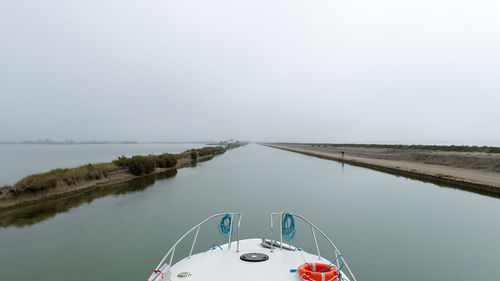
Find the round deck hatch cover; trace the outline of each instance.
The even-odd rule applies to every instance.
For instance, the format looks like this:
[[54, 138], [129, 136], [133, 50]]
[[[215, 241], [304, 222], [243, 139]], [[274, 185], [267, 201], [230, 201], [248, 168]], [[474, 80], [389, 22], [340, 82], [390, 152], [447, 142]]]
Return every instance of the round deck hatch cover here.
[[265, 254], [261, 253], [246, 253], [240, 256], [240, 258], [241, 260], [249, 262], [260, 262], [265, 261], [269, 259], [269, 256]]

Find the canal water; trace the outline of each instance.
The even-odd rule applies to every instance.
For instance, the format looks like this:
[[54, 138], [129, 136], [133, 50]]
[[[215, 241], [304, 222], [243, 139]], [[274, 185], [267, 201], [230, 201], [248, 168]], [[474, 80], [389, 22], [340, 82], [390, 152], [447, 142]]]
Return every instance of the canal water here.
[[[135, 182], [96, 189], [76, 197], [59, 199], [48, 203], [3, 214], [0, 218], [0, 280], [131, 280], [145, 280], [175, 240], [191, 227], [212, 213], [238, 211], [243, 213], [241, 238], [269, 237], [270, 212], [285, 211], [299, 213], [308, 218], [327, 234], [343, 252], [358, 280], [483, 280], [497, 280], [500, 275], [500, 199], [456, 189], [395, 176], [371, 170], [253, 144], [235, 149], [190, 168], [180, 169], [177, 173], [141, 179]], [[225, 243], [217, 230], [217, 220], [202, 227], [195, 251], [204, 251], [215, 243]], [[310, 230], [297, 221], [297, 233], [294, 243], [307, 251], [314, 252]], [[181, 257], [188, 252], [190, 243], [185, 243], [176, 252], [176, 257]]]

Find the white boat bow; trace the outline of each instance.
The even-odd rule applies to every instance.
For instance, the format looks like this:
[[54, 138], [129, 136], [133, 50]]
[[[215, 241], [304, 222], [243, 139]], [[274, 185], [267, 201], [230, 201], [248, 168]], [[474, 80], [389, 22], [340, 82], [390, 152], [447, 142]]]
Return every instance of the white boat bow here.
[[[289, 213], [272, 213], [271, 218], [271, 239], [239, 239], [239, 230], [241, 222], [241, 213], [223, 213], [211, 216], [191, 229], [178, 240], [167, 253], [147, 281], [163, 281], [167, 280], [198, 281], [240, 280], [245, 281], [266, 280], [289, 281], [305, 280], [314, 281], [331, 281], [335, 280], [344, 281], [356, 281], [344, 258], [329, 238], [312, 224], [300, 215], [292, 214], [293, 217], [302, 219], [309, 226], [317, 249], [317, 254], [311, 254], [282, 242], [284, 233], [280, 232], [280, 242], [273, 239], [274, 224], [273, 217], [279, 216], [280, 229], [283, 229], [283, 215]], [[228, 243], [216, 246], [207, 251], [196, 254], [192, 254], [201, 225], [216, 217], [223, 217], [221, 224], [226, 223], [228, 232]], [[318, 263], [324, 264], [339, 272], [338, 276], [330, 276], [323, 274], [315, 274], [320, 277], [312, 277], [307, 274], [300, 275], [296, 270], [302, 265], [307, 264], [312, 266]], [[191, 246], [191, 250], [188, 256], [173, 264], [172, 263], [176, 247], [186, 236], [196, 230], [196, 234]], [[317, 241], [316, 232], [326, 239], [332, 247], [335, 259], [333, 262], [321, 257]], [[233, 233], [233, 220], [238, 217], [236, 241], [232, 241]]]

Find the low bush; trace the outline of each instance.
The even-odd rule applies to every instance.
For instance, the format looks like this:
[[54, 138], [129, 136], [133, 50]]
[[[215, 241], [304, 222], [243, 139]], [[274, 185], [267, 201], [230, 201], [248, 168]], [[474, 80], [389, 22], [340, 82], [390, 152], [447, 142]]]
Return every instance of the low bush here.
[[165, 153], [157, 156], [153, 156], [155, 157], [155, 161], [156, 167], [165, 168], [169, 168], [174, 167], [177, 165], [177, 161], [176, 156], [172, 154]]
[[141, 156], [137, 155], [132, 157], [128, 160], [128, 165], [129, 172], [135, 175], [139, 175], [148, 174], [154, 171], [156, 165], [155, 161], [155, 157], [151, 155], [145, 156]]
[[154, 171], [155, 167], [162, 168], [171, 168], [177, 166], [177, 160], [176, 155], [167, 153], [157, 155], [153, 155], [151, 154], [146, 156], [136, 155], [130, 158], [122, 156], [112, 162], [119, 167], [127, 167], [130, 173], [137, 175], [148, 174]]
[[222, 154], [227, 150], [224, 147], [220, 146], [216, 146], [212, 147], [206, 147], [198, 149], [196, 149], [197, 152], [200, 157], [211, 155], [215, 155]]
[[211, 156], [222, 154], [226, 151], [226, 148], [222, 146], [209, 146], [211, 147], [206, 147], [195, 149], [193, 149], [187, 150], [182, 153], [176, 155], [177, 159], [183, 158], [185, 157], [189, 157], [193, 160], [196, 160], [200, 157]]
[[129, 157], [128, 159], [127, 157], [123, 155], [117, 159], [113, 160], [112, 163], [120, 167], [127, 167], [129, 162], [128, 163], [129, 159]]
[[192, 160], [197, 160], [198, 158], [198, 152], [196, 150], [192, 150], [190, 153], [190, 156]]

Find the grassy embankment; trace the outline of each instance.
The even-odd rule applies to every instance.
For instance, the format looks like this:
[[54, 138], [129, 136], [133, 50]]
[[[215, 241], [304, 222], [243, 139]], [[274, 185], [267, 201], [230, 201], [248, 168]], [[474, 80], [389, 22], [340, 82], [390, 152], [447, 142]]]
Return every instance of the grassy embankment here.
[[156, 168], [176, 168], [179, 160], [188, 160], [195, 161], [199, 159], [212, 157], [223, 153], [227, 150], [241, 145], [237, 143], [225, 146], [207, 147], [197, 149], [193, 149], [177, 154], [172, 154], [166, 153], [158, 155], [138, 155], [128, 158], [123, 156], [109, 163], [89, 164], [74, 168], [60, 169], [55, 169], [45, 173], [35, 174], [28, 176], [11, 186], [7, 185], [0, 188], [0, 198], [5, 197], [11, 198], [20, 195], [28, 193], [35, 193], [62, 186], [69, 187], [75, 187], [90, 182], [107, 178], [109, 175], [119, 173], [128, 173], [137, 176], [145, 175], [153, 173]]

